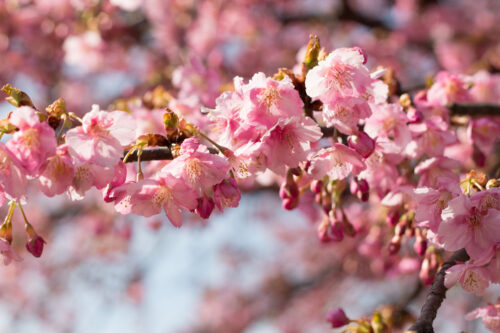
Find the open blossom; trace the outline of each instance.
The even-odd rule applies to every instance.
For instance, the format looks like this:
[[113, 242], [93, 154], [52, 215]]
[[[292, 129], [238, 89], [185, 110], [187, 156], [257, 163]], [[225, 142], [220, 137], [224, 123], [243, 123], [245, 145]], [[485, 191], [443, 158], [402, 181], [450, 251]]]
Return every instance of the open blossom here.
[[190, 210], [194, 210], [198, 205], [198, 194], [185, 184], [184, 180], [166, 172], [161, 172], [156, 179], [146, 179], [140, 182], [136, 185], [128, 188], [134, 192], [128, 194], [126, 201], [127, 203], [122, 202], [122, 204], [129, 205], [132, 212], [139, 215], [147, 217], [158, 214], [163, 210], [168, 218], [174, 226], [179, 227], [182, 225], [182, 212], [181, 207]]
[[218, 209], [222, 211], [224, 207], [237, 207], [241, 198], [241, 193], [236, 182], [234, 178], [229, 178], [224, 180], [220, 183], [214, 186], [214, 194], [213, 198], [214, 202]]
[[1, 238], [0, 239], [0, 255], [2, 255], [4, 265], [8, 265], [9, 264], [13, 261], [21, 261], [22, 259], [19, 255], [5, 239]]
[[82, 125], [72, 129], [66, 133], [66, 141], [70, 154], [83, 162], [87, 162], [99, 165], [105, 167], [112, 167], [117, 164], [121, 157], [123, 157], [123, 147], [132, 143], [135, 138], [135, 134], [136, 124], [132, 116], [125, 112], [119, 111], [108, 112], [104, 111], [100, 111], [98, 105], [93, 105], [92, 110], [83, 117]]
[[16, 157], [11, 154], [6, 148], [4, 144], [0, 142], [0, 182], [3, 192], [2, 197], [10, 199], [19, 199], [26, 194], [27, 181], [27, 177], [25, 169], [20, 164]]
[[485, 290], [489, 285], [490, 281], [490, 277], [489, 273], [487, 269], [483, 267], [477, 266], [468, 262], [464, 264], [458, 264], [453, 266], [446, 271], [445, 282], [445, 286], [449, 289], [458, 282], [462, 287], [465, 291], [481, 296], [484, 294]]
[[209, 153], [207, 147], [201, 144], [198, 138], [188, 138], [182, 143], [180, 151], [181, 155], [173, 160], [162, 169], [163, 172], [169, 172], [174, 176], [184, 180], [188, 186], [196, 191], [200, 195], [226, 178], [229, 171], [230, 165], [226, 158], [213, 154]]
[[421, 175], [417, 186], [422, 187], [426, 186], [429, 187], [434, 187], [437, 185], [439, 178], [449, 178], [451, 182], [459, 182], [459, 177], [457, 173], [452, 170], [460, 168], [461, 164], [459, 161], [449, 158], [441, 156], [430, 158], [419, 163], [415, 168], [415, 174]]
[[435, 233], [438, 231], [438, 228], [441, 221], [441, 215], [442, 211], [448, 204], [449, 200], [461, 194], [460, 189], [457, 184], [452, 182], [446, 178], [439, 183], [439, 187], [435, 189], [427, 187], [419, 187], [414, 190], [414, 198], [417, 203], [416, 206], [415, 219], [419, 226], [428, 228]]
[[379, 104], [374, 106], [373, 106], [371, 118], [366, 119], [364, 130], [367, 134], [373, 138], [377, 138], [377, 143], [384, 148], [384, 153], [389, 154], [398, 154], [402, 152], [411, 139], [411, 135], [409, 127], [407, 125], [407, 119], [406, 115], [402, 110], [401, 104]]
[[74, 175], [74, 169], [72, 160], [67, 151], [67, 145], [63, 145], [58, 147], [57, 153], [46, 160], [40, 167], [40, 174], [37, 178], [41, 191], [46, 195], [50, 197], [65, 192], [72, 183]]
[[481, 318], [486, 328], [488, 328], [491, 332], [496, 333], [500, 333], [500, 301], [495, 304], [489, 304], [486, 306], [478, 308], [467, 314], [465, 318], [468, 320], [472, 320], [477, 318]]
[[9, 122], [19, 128], [19, 131], [15, 132], [12, 138], [7, 141], [6, 146], [17, 158], [20, 162], [21, 166], [25, 168], [30, 174], [36, 173], [37, 169], [47, 158], [55, 153], [57, 143], [54, 130], [45, 122], [41, 122], [35, 110], [27, 105], [14, 111], [9, 118]]
[[324, 105], [322, 113], [323, 118], [327, 126], [333, 126], [342, 133], [347, 134], [352, 134], [358, 131], [357, 125], [360, 119], [368, 118], [372, 113], [367, 101], [361, 97], [346, 97], [342, 98], [338, 98], [334, 103]]
[[281, 120], [261, 138], [263, 152], [266, 157], [266, 162], [265, 166], [278, 174], [284, 175], [286, 167], [294, 168], [298, 166], [300, 162], [304, 161], [310, 151], [310, 143], [318, 141], [322, 136], [321, 130], [317, 124], [312, 119], [303, 117], [294, 117]]
[[266, 77], [264, 73], [256, 73], [247, 84], [242, 86], [243, 94], [243, 104], [241, 108], [241, 117], [244, 121], [248, 122], [261, 124], [268, 128], [272, 127], [279, 119], [293, 117], [301, 116], [303, 111], [303, 103], [290, 78], [285, 75], [283, 79], [279, 81]]
[[442, 220], [438, 230], [438, 236], [446, 250], [453, 251], [464, 248], [472, 259], [479, 259], [491, 254], [495, 246], [500, 240], [500, 190], [496, 189], [489, 190], [476, 193], [469, 198], [465, 195], [461, 195], [449, 201], [447, 206], [442, 212]]
[[448, 130], [448, 125], [440, 116], [435, 116], [427, 119], [423, 122], [409, 125], [410, 130], [413, 136], [413, 140], [406, 146], [406, 154], [412, 158], [417, 158], [425, 154], [430, 157], [443, 155], [445, 147], [456, 142], [457, 140], [455, 134], [451, 131]]
[[116, 173], [119, 173], [118, 169], [125, 168], [122, 162], [112, 167], [103, 167], [103, 166], [86, 162], [84, 163], [79, 162], [74, 165], [74, 176], [71, 185], [68, 190], [69, 195], [72, 200], [81, 200], [87, 191], [93, 187], [98, 189], [102, 189], [112, 182]]
[[312, 157], [310, 166], [308, 172], [314, 179], [320, 179], [326, 175], [328, 175], [331, 180], [339, 180], [344, 179], [351, 173], [356, 176], [367, 167], [360, 155], [352, 149], [340, 143], [334, 143], [331, 147], [322, 149]]
[[434, 84], [429, 89], [427, 92], [427, 101], [431, 104], [445, 106], [453, 102], [459, 103], [470, 102], [471, 100], [471, 96], [469, 90], [469, 78], [459, 75], [449, 73], [444, 71], [437, 74]]
[[367, 88], [372, 82], [369, 71], [364, 65], [366, 58], [358, 48], [339, 48], [330, 53], [325, 59], [321, 61], [311, 70], [307, 74], [305, 82], [307, 94], [312, 98], [321, 100], [325, 104], [333, 104], [338, 98], [349, 96], [356, 97], [360, 97], [366, 92]]

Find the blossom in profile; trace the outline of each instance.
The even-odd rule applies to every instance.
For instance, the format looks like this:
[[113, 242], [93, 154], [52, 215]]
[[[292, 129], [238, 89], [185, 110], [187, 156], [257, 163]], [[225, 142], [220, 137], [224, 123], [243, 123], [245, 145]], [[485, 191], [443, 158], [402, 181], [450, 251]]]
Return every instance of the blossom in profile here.
[[489, 329], [492, 333], [500, 333], [500, 301], [495, 304], [489, 304], [483, 307], [477, 308], [466, 315], [466, 320], [472, 320], [477, 318], [481, 318], [485, 327]]
[[345, 179], [350, 174], [357, 175], [367, 167], [361, 156], [354, 150], [340, 143], [335, 143], [330, 147], [322, 149], [311, 158], [311, 163], [308, 172], [314, 179], [320, 179], [327, 175], [329, 176], [331, 180], [338, 180]]

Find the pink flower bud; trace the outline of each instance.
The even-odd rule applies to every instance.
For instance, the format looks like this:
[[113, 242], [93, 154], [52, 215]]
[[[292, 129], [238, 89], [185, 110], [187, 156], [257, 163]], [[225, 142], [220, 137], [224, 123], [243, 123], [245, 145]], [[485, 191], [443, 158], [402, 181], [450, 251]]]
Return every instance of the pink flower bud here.
[[353, 149], [358, 153], [364, 158], [366, 158], [372, 154], [375, 148], [375, 141], [363, 131], [361, 131], [356, 134], [358, 135], [353, 135], [349, 136], [348, 141], [348, 146]]
[[421, 256], [425, 254], [427, 247], [427, 241], [424, 239], [417, 239], [414, 244], [414, 248], [415, 252]]
[[281, 199], [294, 198], [298, 198], [299, 194], [299, 190], [297, 185], [296, 183], [292, 181], [293, 182], [286, 182], [281, 185], [279, 194]]
[[422, 121], [424, 117], [421, 111], [415, 108], [411, 107], [408, 110], [407, 114], [407, 118], [409, 123], [418, 123]]
[[398, 210], [392, 210], [387, 213], [386, 221], [390, 227], [395, 226], [399, 220], [400, 216], [400, 214]]
[[297, 197], [295, 198], [284, 198], [282, 201], [282, 207], [287, 210], [292, 210], [298, 206], [299, 202], [299, 198]]
[[310, 188], [312, 192], [317, 194], [320, 193], [323, 186], [323, 182], [320, 180], [313, 180], [310, 185]]
[[350, 321], [350, 320], [346, 315], [342, 308], [338, 308], [328, 313], [326, 319], [332, 326], [332, 328], [338, 328], [347, 325]]
[[215, 206], [214, 202], [211, 198], [205, 197], [201, 198], [198, 198], [198, 205], [196, 209], [195, 210], [197, 214], [201, 217], [205, 219], [209, 217], [211, 214]]
[[26, 248], [33, 256], [38, 258], [42, 255], [44, 244], [46, 243], [43, 238], [37, 235], [36, 237], [28, 239], [26, 243]]

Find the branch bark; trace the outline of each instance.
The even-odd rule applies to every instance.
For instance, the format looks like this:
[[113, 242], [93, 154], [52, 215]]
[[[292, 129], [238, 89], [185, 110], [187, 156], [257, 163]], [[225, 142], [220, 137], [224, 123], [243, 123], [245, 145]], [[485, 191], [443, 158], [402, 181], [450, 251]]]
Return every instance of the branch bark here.
[[448, 107], [453, 115], [458, 115], [481, 116], [500, 116], [500, 104], [490, 104], [484, 103], [478, 104], [452, 104]]
[[[156, 148], [151, 148], [143, 149], [141, 156], [141, 161], [167, 160], [172, 160], [173, 158], [171, 151], [169, 147], [160, 147]], [[136, 162], [138, 159], [138, 155], [137, 150], [128, 156], [126, 163], [132, 162]], [[124, 155], [125, 157], [129, 151], [124, 151]]]
[[432, 327], [433, 322], [436, 317], [438, 309], [446, 296], [447, 289], [444, 284], [446, 270], [453, 266], [458, 262], [464, 262], [470, 259], [464, 248], [455, 252], [442, 266], [439, 272], [438, 272], [425, 301], [422, 307], [420, 315], [414, 324], [410, 328], [407, 332], [426, 333], [434, 333], [433, 326]]

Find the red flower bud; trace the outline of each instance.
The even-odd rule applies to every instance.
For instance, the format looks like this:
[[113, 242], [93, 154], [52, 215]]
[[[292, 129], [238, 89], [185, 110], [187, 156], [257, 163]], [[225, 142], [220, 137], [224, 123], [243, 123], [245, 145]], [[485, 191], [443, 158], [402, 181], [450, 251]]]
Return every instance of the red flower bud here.
[[340, 308], [338, 308], [328, 313], [326, 320], [332, 325], [332, 328], [338, 328], [347, 325], [350, 321], [350, 320], [346, 315], [344, 311]]
[[195, 210], [197, 214], [201, 217], [205, 219], [209, 217], [211, 214], [215, 206], [214, 202], [211, 198], [205, 197], [198, 199], [198, 205], [196, 209]]
[[349, 147], [353, 149], [357, 152], [364, 158], [366, 158], [372, 154], [375, 148], [375, 141], [363, 131], [359, 131], [356, 135], [351, 135], [348, 139], [348, 143]]
[[38, 258], [42, 255], [44, 244], [46, 243], [42, 237], [37, 235], [33, 238], [29, 238], [26, 243], [26, 248], [33, 256]]

